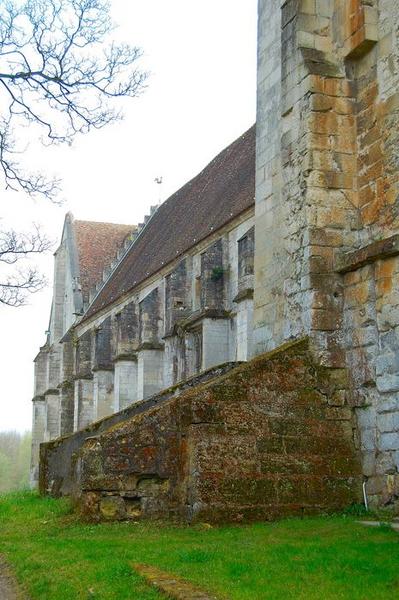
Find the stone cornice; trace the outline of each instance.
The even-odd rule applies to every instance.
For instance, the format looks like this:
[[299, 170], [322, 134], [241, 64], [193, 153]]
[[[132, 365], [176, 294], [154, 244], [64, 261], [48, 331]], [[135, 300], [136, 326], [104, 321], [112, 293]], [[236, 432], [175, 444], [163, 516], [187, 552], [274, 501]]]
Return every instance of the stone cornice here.
[[357, 250], [350, 252], [340, 254], [336, 259], [335, 264], [335, 270], [339, 273], [343, 274], [354, 271], [378, 260], [394, 256], [399, 255], [399, 233], [386, 239], [375, 241]]
[[92, 372], [94, 373], [100, 371], [112, 371], [114, 370], [114, 366], [113, 364], [110, 364], [106, 365], [99, 365], [92, 368]]
[[44, 396], [49, 395], [58, 395], [59, 393], [59, 389], [55, 388], [49, 388], [44, 392]]
[[146, 350], [164, 350], [164, 344], [157, 342], [144, 342], [139, 345], [137, 350], [138, 352]]
[[132, 352], [130, 353], [121, 353], [116, 356], [113, 360], [114, 364], [120, 361], [124, 361], [137, 362], [137, 354], [136, 352]]
[[212, 319], [223, 319], [230, 318], [230, 314], [228, 311], [217, 309], [204, 309], [206, 310], [196, 312], [186, 319], [176, 324], [177, 325], [185, 329], [188, 329], [199, 321], [207, 318]]
[[253, 299], [254, 292], [253, 288], [247, 288], [238, 292], [238, 293], [233, 299], [233, 303], [238, 303], [244, 300], [249, 299]]
[[93, 378], [93, 374], [91, 373], [88, 373], [84, 374], [79, 374], [75, 375], [73, 379], [74, 381], [83, 380], [92, 380]]
[[44, 402], [45, 400], [45, 399], [44, 395], [37, 395], [32, 398], [32, 402]]

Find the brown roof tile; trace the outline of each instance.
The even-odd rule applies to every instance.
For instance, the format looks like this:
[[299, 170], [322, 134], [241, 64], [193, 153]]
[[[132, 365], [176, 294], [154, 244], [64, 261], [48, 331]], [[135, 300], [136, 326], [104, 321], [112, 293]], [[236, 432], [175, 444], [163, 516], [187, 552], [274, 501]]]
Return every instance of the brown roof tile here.
[[198, 175], [163, 203], [148, 223], [143, 231], [89, 308], [84, 318], [88, 318], [129, 291], [193, 246], [220, 228], [254, 204], [255, 184], [255, 125], [223, 151]]
[[126, 237], [136, 229], [136, 226], [99, 222], [75, 220], [73, 222], [79, 262], [80, 276], [80, 282], [84, 299], [87, 300], [91, 289], [99, 282], [102, 281], [103, 270], [115, 259], [118, 249], [122, 246]]

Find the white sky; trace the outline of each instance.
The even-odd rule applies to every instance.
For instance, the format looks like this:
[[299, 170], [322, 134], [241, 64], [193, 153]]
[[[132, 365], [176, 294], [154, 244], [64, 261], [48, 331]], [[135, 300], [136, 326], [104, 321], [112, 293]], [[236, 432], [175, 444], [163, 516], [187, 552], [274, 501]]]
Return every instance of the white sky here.
[[[159, 190], [153, 179], [161, 174], [164, 179], [161, 195], [164, 200], [196, 174], [220, 151], [255, 122], [256, 72], [256, 0], [112, 0], [112, 16], [119, 26], [114, 36], [144, 49], [142, 68], [151, 72], [147, 90], [140, 98], [124, 101], [125, 121], [76, 140], [72, 147], [28, 150], [29, 162], [62, 177], [64, 205], [60, 208], [42, 200], [34, 202], [22, 194], [6, 192], [0, 187], [0, 208], [1, 226], [9, 224], [18, 229], [27, 229], [33, 221], [41, 224], [52, 239], [59, 240], [65, 213], [70, 209], [76, 218], [134, 224], [142, 221], [150, 206], [158, 202]], [[31, 402], [33, 386], [33, 359], [44, 342], [49, 317], [51, 290], [50, 286], [31, 298], [29, 306], [17, 309], [0, 307], [0, 391], [0, 430], [14, 429], [24, 430], [31, 428]], [[53, 261], [51, 253], [40, 259], [40, 264], [51, 282]]]

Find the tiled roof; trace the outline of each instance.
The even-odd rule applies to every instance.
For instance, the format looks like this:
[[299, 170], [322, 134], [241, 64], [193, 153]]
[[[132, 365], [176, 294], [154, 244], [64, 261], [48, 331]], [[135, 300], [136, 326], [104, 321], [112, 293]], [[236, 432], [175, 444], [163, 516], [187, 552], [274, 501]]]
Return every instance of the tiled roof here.
[[136, 229], [136, 226], [128, 225], [98, 222], [74, 220], [73, 224], [78, 255], [80, 274], [80, 282], [84, 299], [86, 302], [90, 291], [97, 283], [102, 281], [102, 276], [104, 268], [108, 267], [116, 257], [118, 249], [122, 246], [126, 237]]
[[113, 302], [214, 232], [254, 204], [255, 186], [255, 125], [224, 150], [198, 175], [163, 203], [155, 213], [120, 264], [115, 270], [88, 310], [84, 317], [86, 319]]

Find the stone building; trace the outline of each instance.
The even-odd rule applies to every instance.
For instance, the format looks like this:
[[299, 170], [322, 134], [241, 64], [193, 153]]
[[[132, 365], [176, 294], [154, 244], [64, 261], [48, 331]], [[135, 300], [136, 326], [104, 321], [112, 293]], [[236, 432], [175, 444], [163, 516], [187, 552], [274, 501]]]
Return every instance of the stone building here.
[[[41, 446], [40, 484], [43, 492], [74, 495], [82, 511], [95, 519], [169, 515], [185, 519], [242, 520], [339, 508], [364, 499], [399, 511], [399, 257], [399, 6], [390, 0], [259, 0], [257, 120], [255, 143], [254, 128], [223, 152], [196, 178], [164, 203], [140, 230], [123, 257], [76, 318], [62, 330], [61, 347], [73, 366], [66, 378], [49, 359], [53, 350], [50, 341], [36, 363], [37, 371], [58, 374], [37, 392], [35, 443], [67, 432], [63, 424], [74, 414], [74, 435]], [[71, 391], [74, 384], [74, 401], [64, 402], [63, 384]]]
[[223, 363], [246, 360], [252, 353], [252, 327], [254, 235], [255, 128], [253, 127], [223, 152], [194, 179], [152, 212], [139, 227], [75, 221], [70, 213], [66, 216], [61, 244], [55, 255], [54, 295], [47, 341], [35, 359], [35, 386], [33, 428], [32, 483], [38, 482], [39, 443], [69, 434], [160, 391]]

